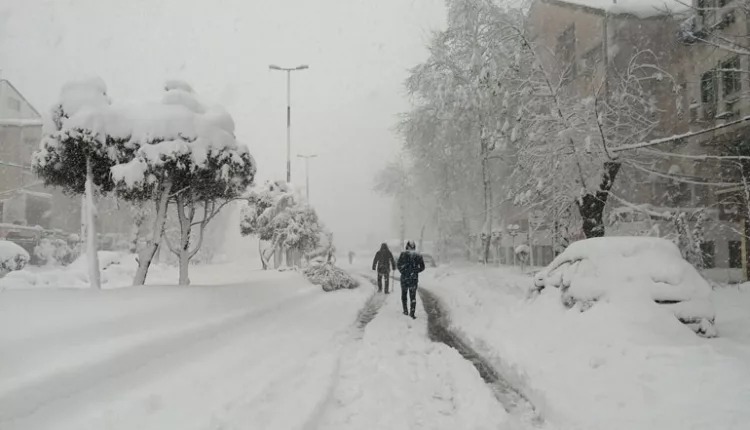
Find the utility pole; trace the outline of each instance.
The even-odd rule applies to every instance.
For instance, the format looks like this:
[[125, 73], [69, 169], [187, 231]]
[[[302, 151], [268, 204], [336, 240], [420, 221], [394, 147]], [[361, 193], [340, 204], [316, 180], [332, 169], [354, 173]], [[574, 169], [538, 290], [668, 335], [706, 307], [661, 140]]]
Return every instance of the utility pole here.
[[297, 157], [305, 159], [306, 186], [306, 198], [309, 205], [310, 201], [310, 192], [309, 171], [309, 162], [311, 158], [315, 158], [319, 155], [315, 154], [311, 154], [305, 155], [298, 154]]
[[286, 138], [287, 160], [287, 183], [291, 183], [291, 145], [290, 141], [291, 119], [291, 72], [304, 70], [310, 67], [307, 65], [301, 65], [291, 68], [283, 68], [273, 64], [268, 66], [270, 70], [285, 71], [287, 75], [287, 129]]

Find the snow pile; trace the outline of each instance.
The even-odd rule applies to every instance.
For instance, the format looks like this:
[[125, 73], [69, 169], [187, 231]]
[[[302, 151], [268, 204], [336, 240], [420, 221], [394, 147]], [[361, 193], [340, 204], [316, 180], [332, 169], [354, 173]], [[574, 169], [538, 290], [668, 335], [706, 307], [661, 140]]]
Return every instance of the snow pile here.
[[332, 291], [340, 289], [351, 289], [359, 287], [359, 282], [345, 271], [337, 267], [331, 263], [323, 263], [325, 264], [312, 265], [304, 269], [304, 274], [310, 282], [316, 285], [320, 285], [324, 291]]
[[[0, 289], [54, 288], [90, 288], [86, 255], [84, 254], [79, 257], [68, 266], [27, 267], [26, 269], [10, 273], [0, 280]], [[137, 267], [136, 256], [131, 254], [107, 251], [98, 252], [102, 287], [107, 289], [126, 287], [132, 284], [133, 274]], [[164, 278], [164, 274], [169, 268], [158, 265], [154, 271], [157, 278]]]
[[581, 302], [585, 309], [593, 302], [601, 300], [624, 300], [650, 307], [655, 302], [660, 303], [672, 310], [681, 321], [690, 324], [703, 324], [703, 329], [714, 320], [715, 314], [711, 301], [711, 286], [692, 266], [683, 259], [678, 248], [671, 242], [664, 239], [645, 237], [606, 237], [583, 240], [573, 243], [548, 266], [537, 274], [534, 281], [534, 290], [539, 291], [549, 286], [560, 290], [563, 301], [569, 308]]
[[507, 268], [454, 267], [441, 268], [427, 273], [420, 285], [438, 296], [450, 311], [451, 326], [529, 398], [550, 425], [556, 428], [626, 430], [641, 429], [680, 430], [687, 429], [744, 430], [750, 417], [750, 314], [750, 287], [740, 291], [735, 287], [716, 291], [717, 328], [723, 337], [708, 339], [696, 336], [661, 306], [645, 307], [621, 300], [601, 302], [586, 312], [570, 312], [560, 304], [559, 295], [554, 289], [544, 289], [535, 300], [527, 300], [527, 287], [531, 279]]
[[664, 15], [685, 13], [691, 9], [691, 2], [678, 0], [563, 0], [564, 2], [597, 9], [600, 9], [613, 14], [630, 14], [642, 18]]
[[24, 268], [30, 259], [28, 252], [20, 246], [15, 243], [8, 241], [0, 240], [0, 273], [20, 270]]

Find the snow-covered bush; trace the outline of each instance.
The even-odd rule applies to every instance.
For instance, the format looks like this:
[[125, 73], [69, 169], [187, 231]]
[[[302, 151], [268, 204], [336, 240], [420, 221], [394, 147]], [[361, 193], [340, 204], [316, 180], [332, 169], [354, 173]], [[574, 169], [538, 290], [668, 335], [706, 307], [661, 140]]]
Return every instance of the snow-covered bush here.
[[583, 240], [573, 243], [549, 265], [536, 275], [532, 289], [535, 293], [549, 287], [559, 289], [563, 304], [569, 308], [576, 307], [584, 311], [600, 300], [628, 302], [644, 308], [657, 304], [670, 310], [677, 318], [700, 334], [710, 336], [715, 334], [712, 329], [715, 313], [711, 300], [712, 287], [692, 265], [683, 259], [678, 248], [666, 239], [646, 237], [606, 237]]
[[40, 242], [34, 249], [34, 255], [42, 264], [51, 265], [67, 265], [77, 258], [77, 250], [69, 245], [65, 240], [53, 238], [43, 238]]
[[241, 234], [257, 236], [261, 241], [271, 242], [271, 246], [267, 248], [267, 252], [261, 251], [261, 258], [266, 268], [271, 255], [278, 247], [295, 250], [303, 254], [307, 254], [317, 249], [321, 243], [321, 237], [324, 233], [324, 229], [314, 209], [305, 202], [282, 181], [266, 182], [263, 187], [253, 190], [248, 197], [248, 205], [242, 209], [240, 224]]
[[28, 252], [20, 246], [10, 241], [0, 240], [0, 274], [23, 269], [30, 260], [30, 256]]
[[359, 282], [346, 272], [331, 263], [322, 263], [324, 264], [312, 265], [306, 268], [303, 272], [310, 282], [315, 285], [319, 285], [327, 292], [342, 289], [351, 289], [359, 287]]

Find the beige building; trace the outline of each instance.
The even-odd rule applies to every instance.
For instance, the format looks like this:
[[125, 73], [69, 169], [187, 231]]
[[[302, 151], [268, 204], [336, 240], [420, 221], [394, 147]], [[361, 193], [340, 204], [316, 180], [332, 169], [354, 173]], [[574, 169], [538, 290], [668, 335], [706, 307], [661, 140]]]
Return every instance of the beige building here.
[[[750, 74], [740, 72], [749, 68], [750, 56], [739, 55], [731, 49], [718, 49], [705, 41], [708, 29], [732, 36], [735, 43], [747, 45], [748, 25], [743, 15], [733, 10], [734, 0], [695, 0], [696, 6], [706, 7], [696, 14], [692, 8], [675, 1], [671, 10], [661, 8], [630, 10], [616, 3], [605, 8], [590, 7], [606, 3], [584, 0], [536, 0], [530, 9], [528, 25], [535, 42], [544, 48], [546, 66], [565, 76], [564, 90], [572, 97], [592, 97], [603, 79], [605, 69], [623, 71], [634, 57], [653, 62], [663, 69], [665, 76], [674, 86], [657, 82], [646, 88], [653, 96], [659, 124], [648, 138], [652, 139], [705, 129], [750, 115], [746, 94], [750, 86]], [[720, 155], [739, 142], [750, 138], [744, 124], [661, 145], [638, 153], [640, 169], [624, 164], [613, 189], [613, 193], [646, 209], [640, 214], [609, 199], [607, 216], [618, 219], [618, 229], [608, 228], [608, 234], [648, 234], [663, 235], [673, 229], [672, 225], [648, 214], [677, 209], [692, 217], [700, 211], [706, 216], [704, 254], [708, 267], [721, 269], [720, 278], [737, 279], [743, 264], [741, 225], [736, 208], [726, 203], [731, 199], [726, 184], [737, 180], [719, 162], [691, 157], [702, 154]], [[520, 235], [533, 243], [536, 263], [546, 263], [551, 254], [551, 232], [544, 225], [530, 235], [527, 214], [513, 221], [520, 226]], [[507, 238], [503, 238], [503, 246], [509, 246]], [[532, 215], [532, 232], [535, 222]]]

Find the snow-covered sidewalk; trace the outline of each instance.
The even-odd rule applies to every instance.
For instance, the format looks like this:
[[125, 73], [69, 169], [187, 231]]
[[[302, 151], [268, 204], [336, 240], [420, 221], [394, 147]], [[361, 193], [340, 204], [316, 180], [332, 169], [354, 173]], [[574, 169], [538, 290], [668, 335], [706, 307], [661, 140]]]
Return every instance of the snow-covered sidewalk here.
[[333, 383], [330, 394], [316, 423], [315, 428], [324, 429], [499, 429], [517, 428], [473, 366], [454, 350], [440, 343], [431, 342], [427, 335], [427, 319], [421, 304], [418, 308], [418, 318], [414, 320], [402, 314], [399, 294], [379, 295], [384, 302], [376, 317], [365, 327], [361, 340], [351, 343], [345, 348], [339, 364], [338, 378]]
[[733, 287], [715, 292], [719, 339], [699, 338], [667, 312], [656, 309], [651, 315], [633, 312], [621, 303], [600, 303], [584, 313], [565, 309], [551, 290], [532, 301], [525, 299], [531, 278], [510, 268], [448, 267], [426, 272], [421, 285], [436, 294], [450, 311], [453, 328], [460, 333], [533, 402], [545, 419], [559, 428], [586, 429], [658, 429], [662, 430], [707, 429], [745, 429], [750, 418], [750, 289]]
[[0, 429], [167, 429], [223, 429], [242, 428], [287, 429], [301, 426], [316, 414], [317, 407], [335, 373], [340, 348], [350, 336], [357, 313], [371, 291], [362, 289], [324, 293], [320, 288], [308, 284], [299, 273], [256, 272], [244, 275], [251, 279], [236, 285], [196, 287], [146, 287], [99, 291], [73, 289], [1, 290], [0, 296]]

